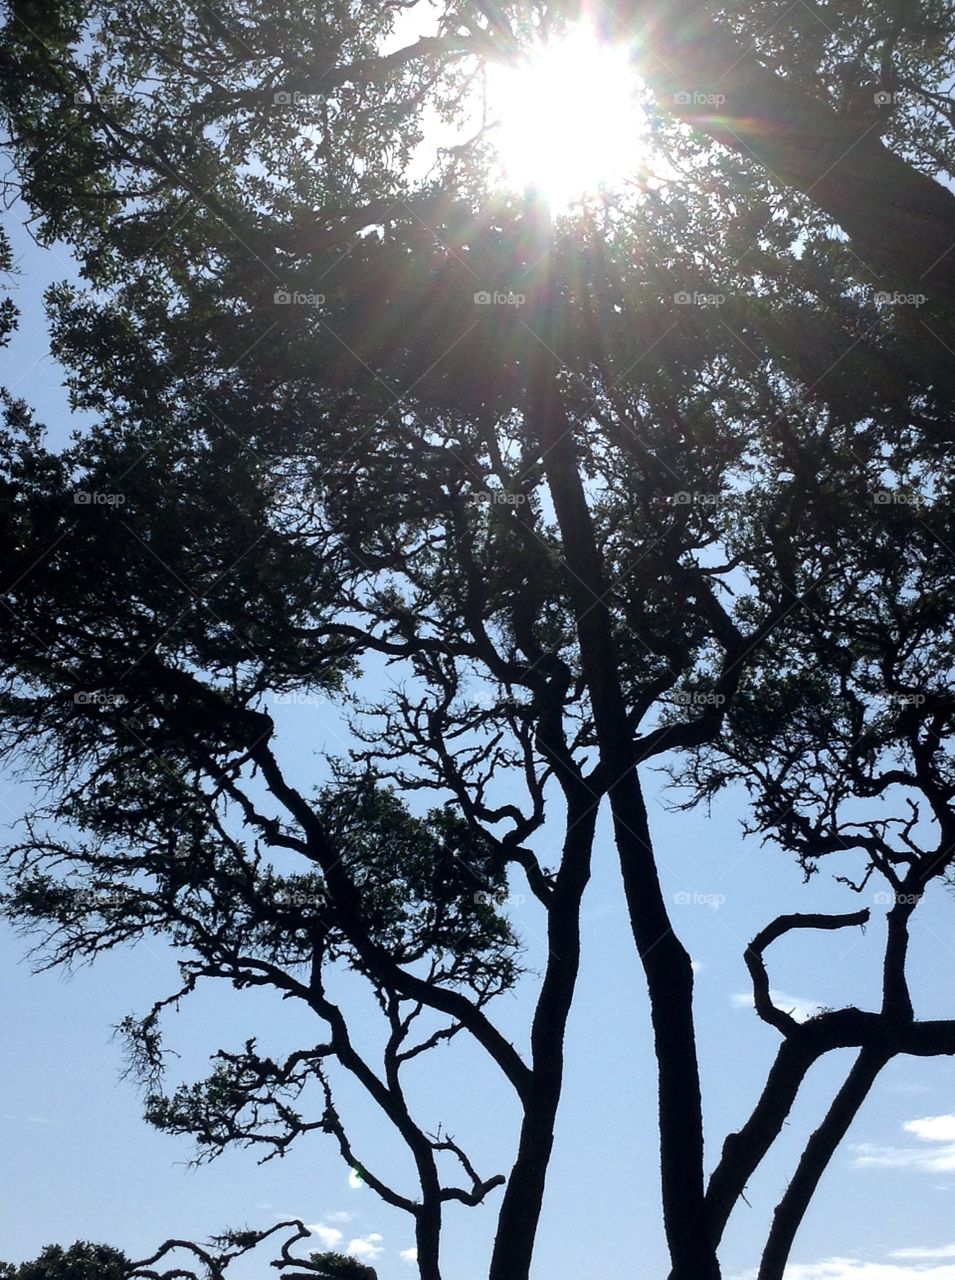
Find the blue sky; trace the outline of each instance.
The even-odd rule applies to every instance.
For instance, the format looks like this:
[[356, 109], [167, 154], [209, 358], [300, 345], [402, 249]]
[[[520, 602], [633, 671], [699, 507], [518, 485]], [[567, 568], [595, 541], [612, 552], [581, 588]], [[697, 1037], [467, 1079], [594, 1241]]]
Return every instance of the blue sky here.
[[[24, 941], [6, 930], [0, 938], [0, 979], [6, 1034], [0, 1054], [0, 1124], [6, 1140], [0, 1219], [0, 1257], [14, 1262], [35, 1256], [46, 1243], [94, 1238], [141, 1257], [169, 1234], [200, 1239], [227, 1226], [266, 1224], [293, 1215], [316, 1227], [315, 1247], [337, 1247], [373, 1262], [383, 1280], [413, 1275], [402, 1253], [413, 1244], [410, 1223], [364, 1188], [352, 1187], [338, 1155], [320, 1138], [261, 1168], [250, 1153], [234, 1152], [211, 1166], [188, 1170], [191, 1144], [153, 1132], [142, 1122], [137, 1086], [121, 1079], [123, 1049], [111, 1030], [120, 1019], [172, 990], [177, 976], [171, 954], [152, 942], [116, 953], [71, 977], [29, 974]], [[741, 797], [726, 795], [707, 813], [668, 813], [658, 776], [648, 777], [654, 834], [674, 922], [699, 967], [697, 1004], [710, 1164], [726, 1132], [740, 1124], [757, 1096], [778, 1040], [749, 1007], [743, 947], [758, 929], [782, 911], [874, 909], [870, 930], [786, 939], [767, 954], [779, 1003], [808, 1012], [817, 1005], [873, 1007], [878, 994], [884, 908], [869, 890], [862, 902], [824, 873], [807, 885], [787, 857], [741, 835]], [[583, 969], [568, 1041], [567, 1078], [536, 1261], [539, 1280], [573, 1280], [586, 1268], [608, 1275], [666, 1275], [658, 1199], [653, 1074], [647, 1007], [606, 824], [597, 841], [595, 876], [585, 901]], [[955, 1100], [951, 1062], [899, 1059], [886, 1071], [832, 1166], [798, 1239], [789, 1280], [955, 1280]], [[415, 1101], [424, 1116], [441, 1121], [474, 1155], [482, 1173], [506, 1172], [518, 1121], [514, 1103], [488, 1066], [461, 1043], [422, 1070]], [[13, 284], [22, 326], [0, 358], [0, 380], [35, 407], [57, 443], [74, 428], [47, 344], [41, 297], [44, 286], [71, 273], [68, 255], [34, 246], [13, 216], [7, 221], [23, 273]], [[285, 1004], [220, 988], [197, 995], [168, 1027], [183, 1078], [197, 1076], [209, 1054], [259, 1032], [287, 1045], [318, 1032]], [[752, 1274], [773, 1207], [800, 1150], [852, 1059], [834, 1054], [811, 1077], [787, 1129], [732, 1221], [723, 1250], [724, 1274], [737, 1280]], [[911, 962], [912, 987], [920, 1017], [946, 1015], [955, 957], [951, 896], [935, 885], [917, 915]], [[482, 1280], [499, 1192], [483, 1210], [451, 1210], [445, 1238], [448, 1280]], [[341, 737], [325, 706], [282, 708], [288, 759], [314, 782], [317, 752], [341, 750]], [[530, 1010], [531, 985], [498, 1003], [497, 1021], [522, 1047]], [[527, 895], [509, 908], [533, 966], [543, 927], [536, 905]], [[30, 790], [11, 778], [0, 792], [0, 815], [10, 822], [30, 807]], [[357, 1100], [351, 1120], [362, 1149], [378, 1151], [379, 1130]], [[251, 1261], [234, 1268], [238, 1280], [262, 1273]]]

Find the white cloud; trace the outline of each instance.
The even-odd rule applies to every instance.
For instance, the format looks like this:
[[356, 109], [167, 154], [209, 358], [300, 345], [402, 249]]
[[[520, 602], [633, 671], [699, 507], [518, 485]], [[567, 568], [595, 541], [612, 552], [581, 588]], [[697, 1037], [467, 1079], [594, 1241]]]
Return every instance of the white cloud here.
[[880, 1146], [875, 1144], [863, 1143], [854, 1145], [853, 1149], [856, 1153], [854, 1162], [857, 1167], [874, 1167], [900, 1169], [907, 1168], [925, 1172], [955, 1172], [955, 1143], [934, 1150], [915, 1148]]
[[900, 1147], [881, 1146], [868, 1143], [854, 1144], [855, 1164], [859, 1167], [907, 1168], [930, 1172], [955, 1172], [955, 1115], [942, 1115], [915, 1119], [905, 1123], [904, 1130], [926, 1143], [935, 1145]]
[[940, 1115], [942, 1116], [926, 1117], [909, 1121], [904, 1126], [905, 1130], [927, 1141], [955, 1143], [955, 1115]]
[[415, 1246], [401, 1251], [399, 1255], [404, 1262], [414, 1265], [417, 1261], [417, 1250]]
[[331, 1212], [325, 1215], [330, 1222], [345, 1223], [351, 1221], [354, 1215], [348, 1211], [342, 1211]]
[[[936, 1267], [902, 1266], [886, 1263], [867, 1262], [856, 1259], [835, 1257], [812, 1264], [787, 1266], [783, 1280], [955, 1280], [955, 1266], [949, 1265]], [[734, 1276], [732, 1280], [755, 1280], [756, 1270]]]
[[379, 1257], [383, 1251], [380, 1244], [383, 1237], [377, 1233], [371, 1233], [363, 1238], [356, 1238], [350, 1241], [345, 1251], [349, 1255], [358, 1259], [372, 1261]]
[[894, 1258], [919, 1260], [938, 1259], [955, 1259], [955, 1243], [935, 1248], [904, 1248], [891, 1251], [889, 1256]]
[[318, 1236], [324, 1246], [328, 1250], [334, 1249], [343, 1239], [343, 1233], [339, 1230], [321, 1223], [304, 1224], [307, 1230], [313, 1235]]
[[[770, 996], [774, 1004], [781, 1010], [792, 1015], [796, 1021], [803, 1022], [817, 1014], [820, 1009], [818, 1003], [799, 997], [790, 995], [779, 990], [771, 989]], [[755, 1004], [753, 993], [734, 993], [731, 998], [734, 1007], [741, 1008], [753, 1008]]]

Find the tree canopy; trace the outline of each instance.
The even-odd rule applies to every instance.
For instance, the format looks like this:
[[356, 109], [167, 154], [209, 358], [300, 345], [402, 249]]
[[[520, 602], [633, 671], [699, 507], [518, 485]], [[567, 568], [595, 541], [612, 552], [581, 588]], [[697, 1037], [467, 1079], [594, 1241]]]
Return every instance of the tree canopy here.
[[46, 1246], [36, 1259], [16, 1265], [0, 1263], [0, 1272], [6, 1280], [122, 1280], [126, 1274], [128, 1261], [121, 1252], [108, 1246], [78, 1241], [67, 1249], [57, 1245]]
[[[195, 1138], [202, 1159], [243, 1144], [271, 1159], [310, 1133], [325, 1134], [373, 1192], [413, 1220], [421, 1280], [439, 1280], [446, 1209], [500, 1202], [489, 1280], [527, 1280], [563, 1082], [563, 1044], [580, 968], [581, 917], [601, 807], [609, 808], [631, 930], [649, 992], [658, 1075], [662, 1209], [674, 1280], [716, 1280], [721, 1231], [787, 1118], [811, 1065], [836, 1048], [859, 1054], [767, 1227], [758, 1280], [779, 1280], [813, 1192], [858, 1108], [891, 1057], [955, 1054], [955, 1022], [917, 1019], [905, 976], [910, 924], [928, 885], [952, 876], [952, 353], [945, 337], [952, 304], [951, 104], [943, 6], [870, 5], [864, 13], [671, 2], [651, 22], [637, 5], [606, 5], [607, 30], [631, 37], [662, 172], [554, 218], [537, 191], [505, 192], [490, 183], [488, 130], [437, 144], [428, 112], [463, 130], [485, 68], [579, 18], [576, 5], [447, 5], [430, 35], [383, 53], [405, 5], [10, 5], [0, 56], [15, 187], [43, 242], [69, 245], [80, 272], [48, 293], [51, 333], [73, 400], [96, 424], [54, 449], [27, 404], [7, 393], [0, 459], [7, 623], [0, 641], [0, 745], [47, 796], [7, 851], [6, 915], [41, 935], [40, 964], [63, 967], [152, 934], [180, 953], [181, 987], [124, 1024], [152, 1125]], [[750, 824], [813, 872], [829, 857], [848, 895], [878, 881], [889, 892], [881, 1009], [833, 1009], [801, 1023], [773, 1002], [764, 951], [792, 931], [858, 928], [871, 912], [789, 913], [767, 923], [745, 951], [757, 1013], [781, 1038], [763, 1093], [707, 1180], [690, 955], [672, 925], [643, 787], [655, 762], [664, 762], [692, 805], [737, 782], [750, 794]], [[316, 1042], [279, 1057], [254, 1039], [214, 1051], [208, 1078], [167, 1087], [163, 1020], [204, 982], [270, 991], [314, 1016]], [[510, 1171], [479, 1171], [464, 1145], [417, 1114], [407, 1080], [453, 1039], [488, 1057], [513, 1093], [521, 1117]], [[346, 749], [306, 788], [279, 709], [292, 700], [348, 719]], [[409, 1156], [401, 1178], [354, 1142], [341, 1100], [342, 1079], [356, 1083]], [[173, 1240], [128, 1273], [147, 1278], [178, 1247], [214, 1276], [279, 1229], [221, 1236], [219, 1253]], [[548, 941], [540, 973], [528, 973], [507, 901], [517, 887], [533, 901]], [[358, 1043], [338, 989], [342, 973], [363, 984], [381, 1018], [376, 1055]], [[494, 1001], [519, 987], [534, 994], [524, 1044], [499, 1031]], [[286, 1241], [276, 1267], [373, 1276], [341, 1254], [296, 1258]]]

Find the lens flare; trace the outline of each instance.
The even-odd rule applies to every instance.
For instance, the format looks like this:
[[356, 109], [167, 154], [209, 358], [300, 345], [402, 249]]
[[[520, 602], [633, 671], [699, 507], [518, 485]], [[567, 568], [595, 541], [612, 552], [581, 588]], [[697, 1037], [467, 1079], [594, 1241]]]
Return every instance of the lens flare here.
[[601, 42], [591, 29], [581, 27], [557, 40], [543, 43], [531, 51], [519, 67], [492, 67], [488, 79], [488, 106], [496, 124], [495, 143], [504, 183], [516, 189], [536, 187], [556, 211], [604, 188], [610, 188], [637, 170], [647, 141], [647, 122], [638, 100], [639, 83], [626, 48]]

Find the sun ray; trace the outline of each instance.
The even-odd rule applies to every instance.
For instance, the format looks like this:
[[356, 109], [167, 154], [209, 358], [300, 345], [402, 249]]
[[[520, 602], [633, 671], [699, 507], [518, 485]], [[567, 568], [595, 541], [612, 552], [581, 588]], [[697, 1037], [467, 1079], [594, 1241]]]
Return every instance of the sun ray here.
[[648, 141], [648, 124], [639, 99], [639, 83], [626, 47], [602, 42], [589, 27], [580, 27], [560, 38], [540, 44], [529, 52], [520, 67], [493, 67], [488, 74], [488, 104], [496, 125], [496, 148], [503, 184], [513, 188], [536, 187], [555, 211], [618, 183], [637, 170]]

